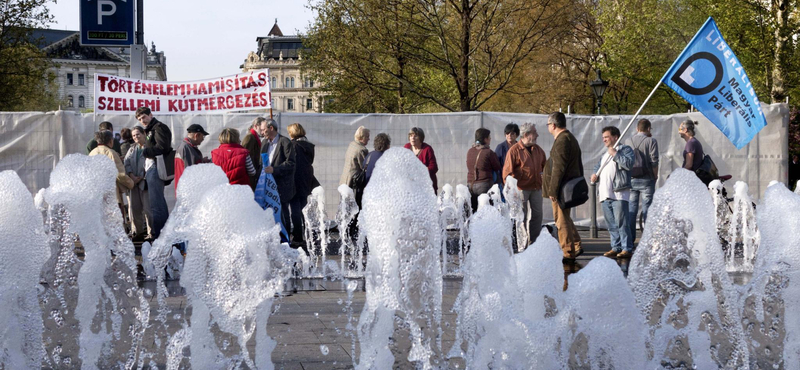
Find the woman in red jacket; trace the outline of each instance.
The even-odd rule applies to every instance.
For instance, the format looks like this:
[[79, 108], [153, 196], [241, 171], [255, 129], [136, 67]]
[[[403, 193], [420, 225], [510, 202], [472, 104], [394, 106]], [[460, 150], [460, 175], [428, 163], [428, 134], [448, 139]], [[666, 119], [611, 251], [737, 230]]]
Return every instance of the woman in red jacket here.
[[411, 149], [414, 153], [428, 169], [430, 177], [431, 178], [434, 192], [436, 194], [438, 190], [437, 178], [436, 174], [438, 171], [438, 167], [433, 148], [424, 142], [425, 136], [424, 131], [420, 128], [416, 127], [412, 127], [408, 134], [409, 143], [405, 144], [404, 148]]
[[238, 130], [228, 128], [224, 128], [219, 136], [220, 146], [216, 149], [212, 150], [212, 162], [221, 167], [229, 179], [230, 184], [250, 185], [249, 176], [254, 176], [256, 172], [254, 165], [249, 155], [249, 151], [240, 145], [239, 134]]

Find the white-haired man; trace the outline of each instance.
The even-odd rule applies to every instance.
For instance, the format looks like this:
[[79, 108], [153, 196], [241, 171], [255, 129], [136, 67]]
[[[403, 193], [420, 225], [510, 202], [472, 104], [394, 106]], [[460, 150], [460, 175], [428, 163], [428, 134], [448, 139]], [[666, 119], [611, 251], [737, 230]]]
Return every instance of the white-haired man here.
[[504, 179], [511, 176], [517, 180], [517, 187], [522, 191], [523, 199], [523, 207], [528, 227], [529, 240], [527, 244], [534, 243], [540, 233], [543, 216], [542, 207], [543, 203], [542, 192], [542, 173], [546, 163], [546, 155], [542, 148], [535, 143], [539, 135], [534, 125], [530, 123], [525, 123], [520, 126], [520, 140], [509, 149], [504, 162], [502, 174]]

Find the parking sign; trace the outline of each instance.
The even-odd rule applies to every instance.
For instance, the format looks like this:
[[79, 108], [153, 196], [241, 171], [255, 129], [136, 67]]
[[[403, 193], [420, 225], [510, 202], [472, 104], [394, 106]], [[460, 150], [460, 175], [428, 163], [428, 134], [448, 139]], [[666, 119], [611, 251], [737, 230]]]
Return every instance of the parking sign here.
[[134, 4], [135, 0], [80, 0], [81, 28], [81, 37], [80, 41], [82, 45], [105, 46], [128, 46], [134, 43], [134, 29], [135, 19]]

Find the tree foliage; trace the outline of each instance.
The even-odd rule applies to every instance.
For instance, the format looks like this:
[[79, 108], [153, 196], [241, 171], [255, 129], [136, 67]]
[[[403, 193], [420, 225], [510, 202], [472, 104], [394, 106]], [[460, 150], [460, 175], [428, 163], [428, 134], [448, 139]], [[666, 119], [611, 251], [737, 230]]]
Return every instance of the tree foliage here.
[[311, 50], [304, 58], [305, 71], [324, 83], [326, 91], [332, 95], [336, 109], [346, 111], [360, 111], [374, 108], [378, 111], [407, 112], [434, 110], [466, 111], [479, 109], [499, 93], [520, 87], [515, 74], [528, 63], [532, 54], [544, 49], [564, 32], [563, 11], [570, 2], [559, 0], [323, 0], [309, 5], [318, 15], [303, 44]]
[[45, 5], [51, 0], [0, 0], [0, 6], [3, 10], [0, 20], [0, 111], [45, 110], [54, 109], [58, 104], [55, 92], [54, 75], [49, 69], [51, 65], [50, 61], [40, 49], [37, 40], [31, 40], [31, 33], [33, 28], [45, 26], [52, 21], [52, 17]]
[[[312, 50], [303, 63], [306, 70], [322, 81], [325, 91], [333, 97], [332, 111], [397, 112], [455, 111], [486, 109], [508, 111], [546, 112], [569, 107], [573, 112], [592, 113], [597, 105], [588, 85], [598, 68], [611, 84], [603, 99], [605, 113], [634, 113], [706, 19], [712, 15], [726, 39], [747, 71], [761, 100], [781, 103], [787, 96], [792, 102], [800, 100], [800, 0], [387, 0], [317, 0], [310, 6], [318, 15], [304, 42]], [[665, 85], [661, 85], [645, 109], [645, 113], [672, 113], [689, 109], [690, 105]]]
[[[611, 84], [607, 101], [611, 112], [628, 113], [635, 111], [707, 18], [712, 15], [726, 40], [748, 73], [758, 95], [764, 102], [781, 101], [790, 94], [800, 99], [798, 67], [798, 44], [800, 13], [797, 0], [599, 0], [595, 15], [602, 29], [600, 33], [603, 39], [601, 66], [608, 71]], [[653, 113], [670, 113], [687, 109], [690, 105], [663, 84], [644, 110]]]

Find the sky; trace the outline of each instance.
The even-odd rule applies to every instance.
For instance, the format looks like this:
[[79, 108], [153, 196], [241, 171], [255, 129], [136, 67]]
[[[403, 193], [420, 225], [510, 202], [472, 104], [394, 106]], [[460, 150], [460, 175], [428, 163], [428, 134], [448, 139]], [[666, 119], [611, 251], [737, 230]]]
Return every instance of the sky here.
[[[256, 51], [256, 37], [266, 36], [276, 20], [284, 35], [304, 33], [313, 19], [313, 13], [307, 8], [308, 0], [144, 0], [144, 35], [145, 43], [149, 50], [151, 42], [155, 42], [157, 50], [165, 52], [167, 63], [167, 76], [169, 81], [188, 81], [213, 78], [236, 74], [250, 51]], [[79, 0], [58, 0], [47, 5], [55, 19], [49, 28], [78, 31], [80, 26]]]

